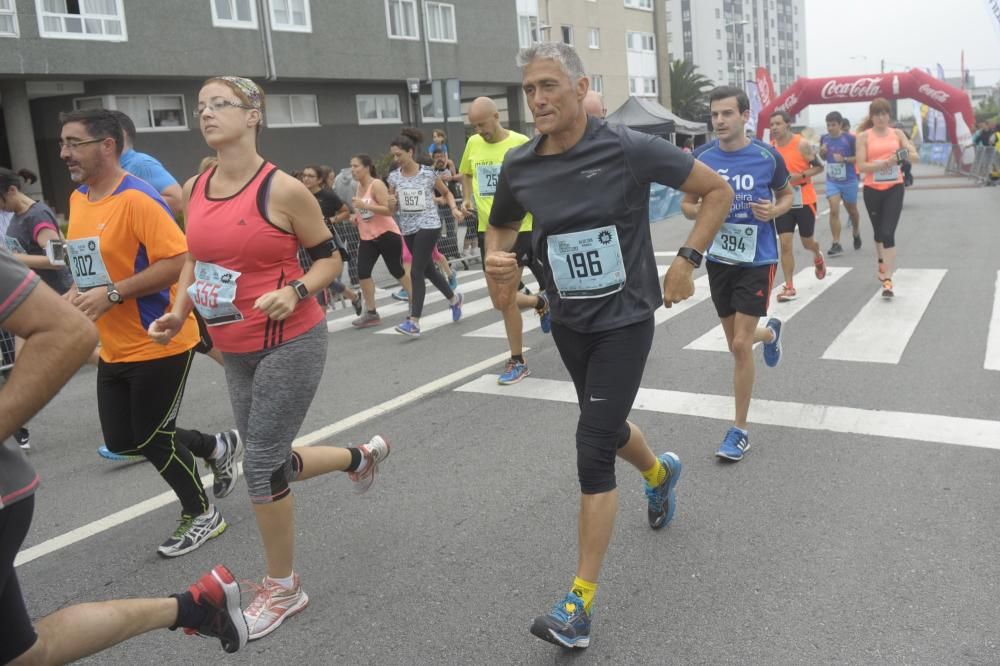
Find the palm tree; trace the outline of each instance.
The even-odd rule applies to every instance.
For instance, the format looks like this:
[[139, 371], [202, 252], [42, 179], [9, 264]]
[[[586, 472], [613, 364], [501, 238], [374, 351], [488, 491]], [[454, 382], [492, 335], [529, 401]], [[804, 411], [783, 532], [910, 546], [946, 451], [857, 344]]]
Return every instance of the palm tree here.
[[681, 117], [691, 120], [701, 120], [708, 114], [707, 93], [715, 85], [712, 81], [703, 75], [697, 72], [697, 66], [690, 61], [678, 59], [672, 61], [670, 65], [670, 83], [672, 107], [672, 111]]

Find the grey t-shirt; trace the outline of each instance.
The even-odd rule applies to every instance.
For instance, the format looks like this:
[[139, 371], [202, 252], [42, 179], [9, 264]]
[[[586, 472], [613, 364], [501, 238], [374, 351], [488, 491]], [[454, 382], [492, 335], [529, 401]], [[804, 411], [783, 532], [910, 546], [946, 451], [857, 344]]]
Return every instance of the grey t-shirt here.
[[590, 117], [584, 137], [565, 153], [545, 156], [537, 154], [537, 149], [546, 138], [543, 134], [509, 151], [502, 166], [490, 217], [490, 224], [516, 229], [527, 212], [534, 216], [532, 243], [535, 257], [543, 265], [553, 321], [579, 332], [597, 332], [620, 328], [649, 318], [663, 301], [650, 234], [648, 212], [651, 181], [678, 189], [693, 169], [694, 158], [662, 139]]
[[[23, 213], [14, 215], [9, 222], [5, 238], [9, 252], [40, 256], [46, 256], [45, 248], [38, 244], [38, 236], [43, 229], [50, 228], [59, 233], [58, 223], [51, 209], [44, 203], [36, 202]], [[48, 286], [60, 294], [66, 293], [72, 285], [72, 275], [66, 266], [51, 270], [39, 270], [38, 275]]]
[[440, 229], [441, 223], [437, 206], [434, 201], [436, 176], [432, 168], [421, 165], [419, 171], [412, 177], [404, 176], [400, 168], [390, 173], [387, 180], [390, 187], [394, 188], [399, 207], [399, 225], [403, 235], [411, 235], [422, 229]]
[[[9, 437], [0, 444], [0, 509], [33, 495], [38, 483], [38, 477], [22, 452]], [[0, 326], [17, 309], [39, 283], [38, 276], [12, 257], [5, 249], [0, 249]]]

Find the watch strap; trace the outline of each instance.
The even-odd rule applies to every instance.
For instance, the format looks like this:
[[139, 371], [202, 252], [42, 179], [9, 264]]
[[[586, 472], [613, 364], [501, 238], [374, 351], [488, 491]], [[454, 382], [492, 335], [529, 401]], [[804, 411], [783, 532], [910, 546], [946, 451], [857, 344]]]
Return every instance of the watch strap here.
[[702, 261], [703, 255], [692, 247], [683, 246], [678, 250], [677, 255], [686, 259], [696, 268], [700, 268]]
[[308, 289], [300, 280], [293, 280], [288, 283], [291, 287], [292, 286], [297, 295], [299, 300], [303, 300], [309, 296]]

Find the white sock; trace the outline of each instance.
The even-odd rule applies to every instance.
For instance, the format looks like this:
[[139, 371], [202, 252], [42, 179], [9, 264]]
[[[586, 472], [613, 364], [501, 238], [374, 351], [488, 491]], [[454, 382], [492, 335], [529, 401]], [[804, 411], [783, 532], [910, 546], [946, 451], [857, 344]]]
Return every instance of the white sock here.
[[365, 471], [371, 463], [370, 457], [366, 456], [362, 453], [362, 458], [356, 470], [354, 470], [354, 473], [359, 474]]
[[215, 460], [219, 459], [225, 453], [226, 449], [226, 444], [221, 433], [215, 435], [216, 441], [215, 449], [214, 450], [209, 459]]
[[286, 578], [277, 578], [269, 576], [268, 577], [269, 580], [280, 585], [287, 590], [292, 590], [294, 587], [294, 572]]
[[448, 302], [452, 305], [456, 304], [458, 300], [458, 296], [457, 293], [454, 293], [452, 298]]
[[734, 426], [734, 428], [738, 430], [742, 435], [747, 436], [748, 436], [748, 430]]

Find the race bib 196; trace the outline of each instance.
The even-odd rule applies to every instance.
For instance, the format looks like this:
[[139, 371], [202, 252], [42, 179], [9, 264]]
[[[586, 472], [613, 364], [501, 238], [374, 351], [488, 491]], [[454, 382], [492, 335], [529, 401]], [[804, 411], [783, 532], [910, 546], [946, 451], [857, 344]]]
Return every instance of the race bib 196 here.
[[237, 282], [242, 273], [211, 263], [197, 261], [195, 267], [195, 281], [188, 287], [187, 292], [208, 326], [216, 326], [243, 320], [244, 316], [235, 305]]
[[847, 176], [847, 167], [846, 163], [840, 162], [832, 162], [832, 161], [827, 164], [827, 170], [828, 178], [839, 181], [846, 180]]
[[549, 236], [547, 254], [555, 285], [563, 299], [581, 299], [601, 297], [619, 292], [624, 288], [626, 277], [617, 230], [613, 225], [590, 230]]
[[752, 263], [755, 259], [757, 243], [757, 226], [731, 223], [724, 223], [714, 239], [709, 251], [709, 255], [734, 263]]
[[497, 164], [482, 164], [476, 166], [476, 176], [478, 188], [478, 193], [480, 197], [491, 197], [495, 195], [499, 177], [501, 165]]
[[405, 188], [399, 190], [399, 198], [400, 210], [404, 212], [422, 212], [426, 207], [426, 194], [425, 190], [418, 188]]
[[65, 241], [70, 260], [70, 267], [73, 277], [78, 289], [82, 291], [95, 287], [108, 285], [112, 282], [107, 272], [100, 250], [100, 237], [89, 237], [80, 239]]

